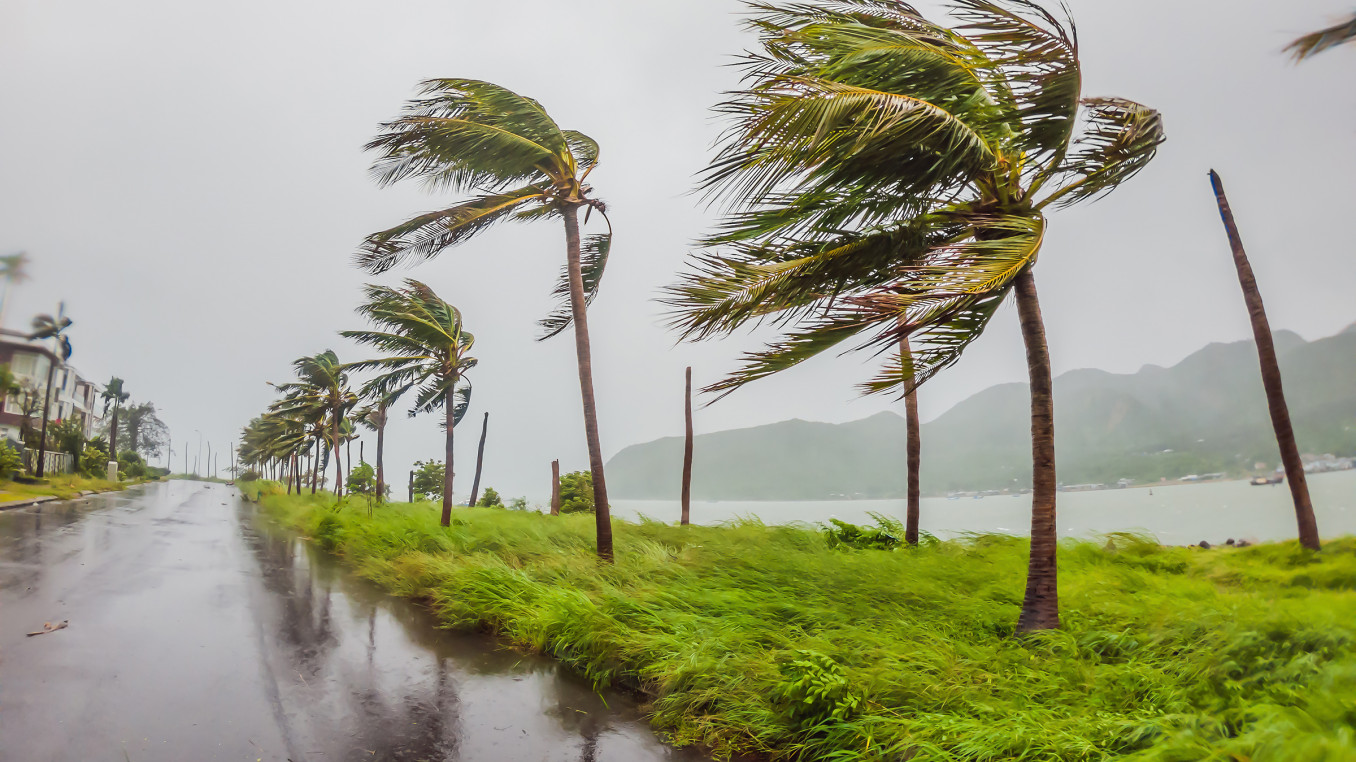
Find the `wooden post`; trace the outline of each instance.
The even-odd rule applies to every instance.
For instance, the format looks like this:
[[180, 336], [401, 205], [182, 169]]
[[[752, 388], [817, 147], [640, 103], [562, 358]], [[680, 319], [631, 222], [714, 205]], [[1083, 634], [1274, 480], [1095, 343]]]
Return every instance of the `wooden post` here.
[[550, 515], [555, 516], [559, 515], [561, 506], [560, 483], [560, 469], [558, 460], [552, 460], [552, 478]]
[[690, 522], [690, 508], [693, 453], [692, 377], [692, 368], [688, 366], [685, 373], [685, 439], [681, 491], [681, 516], [680, 525], [687, 526]]

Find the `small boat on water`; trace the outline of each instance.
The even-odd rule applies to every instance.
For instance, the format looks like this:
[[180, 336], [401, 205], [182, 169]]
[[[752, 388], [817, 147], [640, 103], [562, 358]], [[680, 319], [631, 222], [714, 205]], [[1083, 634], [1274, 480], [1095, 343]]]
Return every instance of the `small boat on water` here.
[[1282, 483], [1284, 479], [1284, 475], [1276, 475], [1278, 476], [1270, 477], [1262, 476], [1254, 477], [1249, 483], [1253, 486], [1274, 485]]

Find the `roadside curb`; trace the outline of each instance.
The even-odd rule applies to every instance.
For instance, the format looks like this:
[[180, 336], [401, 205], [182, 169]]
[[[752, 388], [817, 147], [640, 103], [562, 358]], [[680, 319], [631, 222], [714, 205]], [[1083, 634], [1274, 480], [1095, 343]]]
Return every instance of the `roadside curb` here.
[[40, 496], [42, 497], [30, 498], [0, 503], [0, 511], [11, 509], [16, 509], [44, 503], [62, 499], [57, 496]]

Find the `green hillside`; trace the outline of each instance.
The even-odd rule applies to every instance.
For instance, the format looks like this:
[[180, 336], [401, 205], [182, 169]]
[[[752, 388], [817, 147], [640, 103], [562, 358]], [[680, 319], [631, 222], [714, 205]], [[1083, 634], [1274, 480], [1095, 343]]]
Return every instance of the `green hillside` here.
[[[1251, 473], [1255, 462], [1278, 462], [1252, 341], [1209, 345], [1169, 369], [1150, 365], [1131, 375], [1094, 370], [1071, 371], [1055, 379], [1059, 477], [1063, 483], [1112, 482], [1122, 478], [1147, 481], [1205, 472]], [[839, 425], [792, 420], [753, 428], [702, 434], [696, 438], [693, 493], [696, 499], [805, 499], [902, 497], [904, 488], [904, 421], [889, 412]], [[1030, 486], [1027, 385], [1006, 383], [980, 392], [923, 427], [922, 484], [926, 493]], [[1338, 335], [1310, 342], [1289, 331], [1276, 332], [1275, 338], [1291, 411], [1302, 452], [1356, 455], [1356, 329], [1354, 325]], [[682, 440], [675, 437], [627, 447], [608, 462], [609, 491], [618, 498], [673, 499], [678, 493]]]

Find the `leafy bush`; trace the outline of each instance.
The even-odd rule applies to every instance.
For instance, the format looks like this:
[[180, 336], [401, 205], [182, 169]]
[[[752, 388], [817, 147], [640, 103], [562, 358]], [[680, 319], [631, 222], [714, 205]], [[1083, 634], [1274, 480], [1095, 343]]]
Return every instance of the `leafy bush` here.
[[18, 451], [7, 442], [0, 442], [0, 479], [8, 479], [22, 466], [22, 459]]
[[595, 508], [591, 471], [578, 471], [561, 475], [560, 481], [561, 505], [561, 513], [593, 512]]
[[823, 531], [830, 547], [849, 547], [863, 549], [890, 550], [901, 544], [905, 535], [905, 528], [897, 521], [879, 514], [870, 514], [880, 526], [876, 527], [865, 527], [830, 518], [830, 526], [824, 526]]
[[119, 454], [118, 459], [120, 475], [124, 478], [140, 478], [147, 475], [147, 470], [145, 462], [139, 454], [130, 450], [126, 450]]
[[238, 480], [242, 482], [257, 481], [263, 478], [259, 472], [253, 469], [246, 469], [240, 476]]
[[375, 469], [368, 463], [364, 461], [350, 471], [347, 481], [347, 488], [349, 492], [354, 494], [371, 495], [375, 493], [376, 488]]
[[498, 492], [491, 487], [486, 487], [484, 492], [480, 497], [476, 504], [478, 507], [504, 507], [504, 504]]
[[80, 474], [90, 478], [106, 478], [108, 457], [106, 452], [91, 445], [87, 445], [80, 459]]
[[417, 499], [442, 500], [445, 477], [445, 465], [440, 461], [417, 461], [415, 465], [413, 485], [413, 491]]
[[526, 511], [528, 508], [528, 502], [525, 497], [519, 497], [517, 498], [513, 498], [508, 504], [508, 509], [516, 511]]
[[81, 460], [86, 444], [83, 428], [80, 424], [73, 420], [55, 421], [49, 426], [48, 439], [48, 449], [70, 454], [76, 461], [77, 469], [82, 465]]
[[842, 667], [830, 657], [816, 651], [798, 650], [793, 659], [781, 669], [786, 681], [773, 690], [773, 700], [787, 711], [792, 721], [801, 728], [811, 728], [829, 720], [846, 721], [857, 709], [861, 700], [850, 693], [848, 679]]

